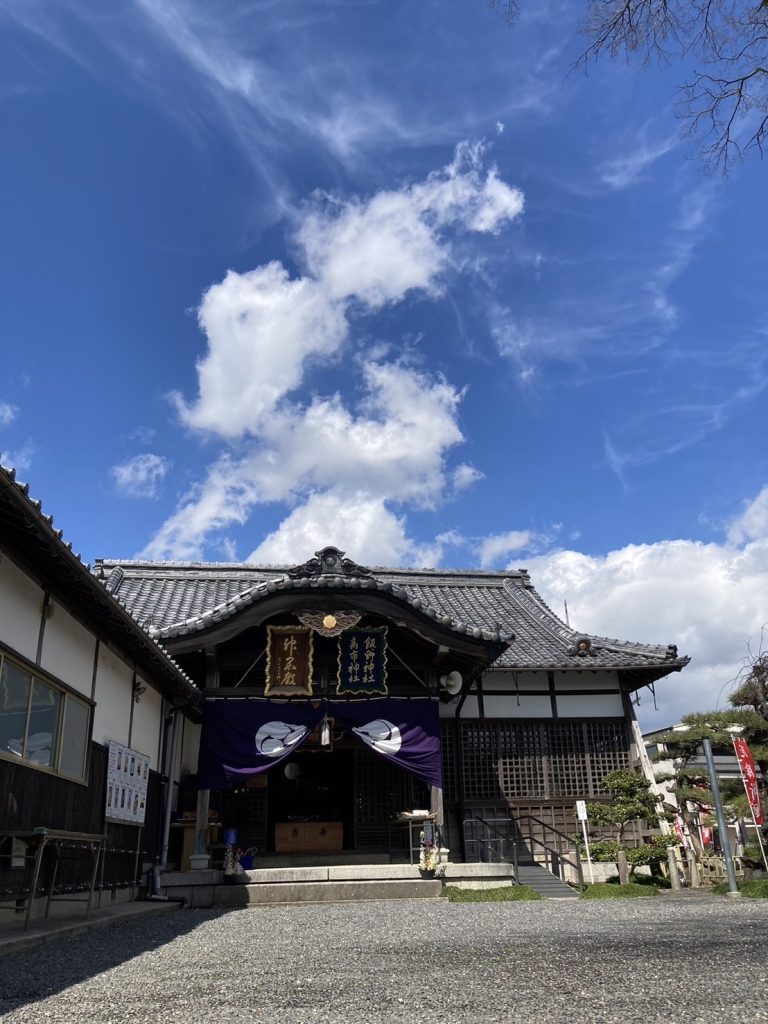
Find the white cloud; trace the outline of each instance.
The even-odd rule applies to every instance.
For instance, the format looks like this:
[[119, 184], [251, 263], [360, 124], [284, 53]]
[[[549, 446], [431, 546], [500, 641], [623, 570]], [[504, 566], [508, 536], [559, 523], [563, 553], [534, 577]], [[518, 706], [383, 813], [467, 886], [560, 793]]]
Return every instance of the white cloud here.
[[113, 479], [116, 492], [123, 496], [135, 498], [157, 498], [160, 485], [171, 467], [170, 461], [163, 457], [150, 453], [145, 453], [133, 457], [121, 464], [111, 467], [109, 472]]
[[312, 359], [329, 359], [339, 348], [348, 335], [347, 304], [354, 300], [373, 310], [385, 304], [400, 301], [413, 289], [434, 293], [452, 252], [446, 228], [492, 234], [519, 215], [523, 207], [523, 194], [499, 180], [494, 167], [484, 171], [482, 145], [461, 144], [451, 164], [416, 184], [379, 192], [369, 199], [342, 202], [324, 197], [307, 206], [295, 237], [308, 269], [307, 276], [292, 279], [282, 263], [272, 262], [243, 274], [232, 272], [206, 292], [197, 317], [208, 340], [208, 352], [198, 361], [199, 397], [191, 406], [178, 395], [173, 396], [182, 419], [190, 427], [211, 431], [231, 440], [247, 433], [258, 435], [283, 398], [301, 386], [305, 368]]
[[491, 535], [482, 539], [479, 548], [479, 556], [481, 568], [488, 568], [497, 564], [514, 552], [524, 550], [532, 544], [533, 536], [529, 530], [513, 530], [501, 534]]
[[0, 426], [5, 426], [10, 424], [15, 419], [18, 412], [18, 408], [10, 403], [4, 402], [0, 402]]
[[462, 395], [446, 382], [398, 363], [370, 363], [362, 370], [367, 392], [356, 410], [350, 410], [338, 396], [315, 400], [305, 407], [284, 408], [265, 425], [259, 443], [238, 459], [226, 453], [209, 467], [206, 479], [186, 496], [180, 508], [161, 528], [143, 552], [148, 557], [196, 558], [208, 533], [233, 524], [244, 524], [255, 503], [296, 501], [303, 495], [314, 496], [313, 507], [317, 507], [318, 493], [359, 504], [364, 493], [371, 502], [408, 503], [416, 507], [432, 507], [440, 500], [446, 485], [445, 453], [463, 439], [455, 418]]
[[[439, 291], [441, 274], [451, 261], [451, 232], [496, 233], [523, 209], [523, 195], [483, 167], [483, 146], [464, 143], [457, 148], [453, 162], [420, 182], [347, 202], [316, 197], [305, 209], [294, 238], [307, 269], [304, 276], [293, 278], [279, 261], [243, 273], [232, 272], [205, 293], [198, 314], [209, 347], [198, 363], [199, 397], [190, 404], [177, 394], [172, 397], [185, 425], [217, 434], [229, 442], [247, 440], [235, 452], [227, 450], [209, 467], [206, 478], [192, 489], [144, 550], [149, 557], [197, 557], [210, 533], [246, 521], [255, 503], [285, 502], [295, 506], [284, 528], [292, 535], [323, 499], [331, 503], [353, 499], [375, 518], [384, 508], [392, 537], [403, 521], [389, 506], [435, 507], [449, 491], [469, 486], [482, 475], [470, 465], [447, 467], [447, 452], [463, 440], [457, 419], [462, 393], [440, 377], [423, 374], [400, 359], [385, 360], [384, 349], [360, 362], [365, 395], [355, 408], [345, 403], [338, 394], [301, 401], [300, 392], [308, 366], [334, 358], [350, 335], [348, 308], [354, 303], [356, 315], [402, 300], [413, 289], [434, 297]], [[414, 550], [402, 540], [389, 552]], [[278, 529], [273, 544], [284, 543]]]
[[[727, 535], [730, 543], [736, 545], [753, 540], [768, 537], [768, 484], [759, 493], [755, 498], [746, 504], [743, 512], [730, 524]], [[766, 608], [766, 618], [768, 618], [768, 608]]]
[[452, 473], [451, 480], [453, 487], [456, 492], [466, 489], [479, 480], [484, 478], [484, 474], [473, 466], [465, 463], [462, 463], [455, 468]]
[[388, 509], [383, 498], [373, 498], [365, 492], [341, 495], [334, 493], [312, 494], [302, 506], [291, 513], [250, 555], [249, 562], [302, 562], [310, 554], [326, 544], [339, 546], [353, 554], [355, 560], [372, 565], [400, 565], [412, 561], [414, 546], [407, 537], [405, 520]]
[[674, 540], [625, 547], [596, 558], [574, 551], [561, 551], [527, 561], [535, 584], [549, 604], [558, 610], [567, 599], [572, 626], [589, 632], [641, 642], [678, 644], [679, 653], [691, 656], [691, 664], [681, 672], [657, 683], [658, 714], [653, 712], [650, 697], [643, 694], [639, 715], [644, 728], [669, 725], [686, 712], [724, 706], [750, 640], [754, 641], [768, 617], [768, 525], [764, 516], [767, 488], [749, 505], [724, 544]]
[[32, 457], [35, 451], [35, 447], [29, 439], [20, 448], [13, 451], [0, 451], [0, 463], [9, 468], [13, 468], [18, 472], [24, 472], [28, 470], [32, 463]]
[[208, 352], [198, 363], [200, 398], [190, 407], [176, 394], [174, 399], [183, 421], [191, 427], [212, 431], [226, 438], [236, 438], [246, 432], [257, 433], [280, 400], [300, 385], [306, 360], [311, 357], [331, 356], [346, 336], [347, 326], [342, 306], [329, 300], [323, 288], [311, 278], [291, 279], [281, 263], [273, 262], [244, 274], [229, 272], [221, 283], [212, 286], [205, 294], [197, 316], [208, 340]]

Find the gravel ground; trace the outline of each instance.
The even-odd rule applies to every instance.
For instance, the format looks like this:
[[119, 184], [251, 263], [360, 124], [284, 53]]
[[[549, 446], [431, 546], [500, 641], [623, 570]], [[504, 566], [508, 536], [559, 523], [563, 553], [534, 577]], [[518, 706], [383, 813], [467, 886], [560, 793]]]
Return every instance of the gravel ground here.
[[299, 1024], [425, 1020], [446, 1024], [498, 1022], [601, 1022], [683, 1024], [768, 1021], [768, 902], [711, 897], [680, 900], [661, 898], [622, 901], [462, 904], [423, 900], [259, 908], [228, 912], [187, 910], [123, 923], [66, 941], [0, 957], [0, 1017], [9, 1024], [123, 1024], [191, 1024], [214, 1021], [224, 1024]]

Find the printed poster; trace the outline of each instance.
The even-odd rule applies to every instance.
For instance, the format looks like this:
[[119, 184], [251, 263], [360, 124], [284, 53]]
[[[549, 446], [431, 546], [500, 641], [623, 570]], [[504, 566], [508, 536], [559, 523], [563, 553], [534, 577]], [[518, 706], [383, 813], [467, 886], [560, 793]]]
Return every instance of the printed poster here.
[[105, 817], [109, 821], [131, 824], [143, 825], [145, 819], [150, 761], [149, 756], [110, 740], [108, 751], [108, 760]]

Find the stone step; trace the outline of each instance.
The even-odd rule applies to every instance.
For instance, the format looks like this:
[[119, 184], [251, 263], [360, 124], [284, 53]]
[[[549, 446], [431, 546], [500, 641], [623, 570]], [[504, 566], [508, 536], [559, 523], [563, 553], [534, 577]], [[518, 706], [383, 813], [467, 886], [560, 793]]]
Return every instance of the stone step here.
[[383, 880], [264, 882], [257, 884], [216, 885], [214, 901], [215, 906], [231, 908], [283, 903], [345, 902], [390, 899], [438, 898], [443, 887], [439, 880], [405, 879], [381, 879]]
[[[250, 884], [327, 882], [339, 881], [420, 880], [421, 876], [417, 864], [384, 864], [361, 863], [342, 865], [324, 865], [267, 868], [261, 867], [249, 870], [238, 876], [242, 884]], [[448, 884], [456, 880], [468, 881], [500, 880], [509, 879], [510, 883], [515, 879], [513, 865], [476, 863], [466, 864], [449, 862], [440, 865], [440, 872]]]
[[545, 898], [554, 899], [577, 899], [579, 894], [542, 866], [533, 864], [527, 865], [521, 863], [518, 867], [517, 881], [522, 885], [526, 885], [533, 889]]
[[350, 881], [381, 880], [421, 880], [421, 875], [416, 865], [368, 864], [332, 865], [320, 865], [304, 867], [259, 868], [246, 871], [239, 879], [246, 884]]

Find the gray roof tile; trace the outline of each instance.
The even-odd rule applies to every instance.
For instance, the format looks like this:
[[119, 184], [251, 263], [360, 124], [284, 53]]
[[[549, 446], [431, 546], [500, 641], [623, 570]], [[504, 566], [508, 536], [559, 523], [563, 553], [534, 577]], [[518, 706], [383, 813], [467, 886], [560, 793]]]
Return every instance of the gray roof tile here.
[[[162, 641], [189, 634], [236, 614], [241, 609], [281, 589], [303, 590], [330, 585], [357, 588], [374, 588], [390, 591], [454, 631], [491, 638], [514, 636], [514, 641], [495, 662], [493, 667], [515, 669], [604, 668], [673, 670], [687, 664], [688, 658], [678, 656], [675, 645], [647, 645], [583, 634], [570, 628], [553, 613], [535, 590], [526, 571], [498, 572], [373, 568], [367, 578], [328, 576], [291, 578], [287, 573], [295, 567], [218, 563], [175, 563], [98, 560], [94, 572], [116, 593], [134, 617]], [[592, 647], [587, 656], [576, 654], [577, 642], [586, 636]]]

